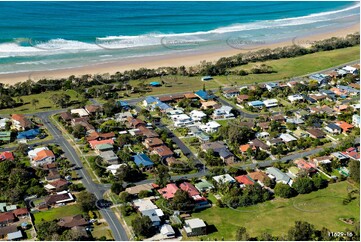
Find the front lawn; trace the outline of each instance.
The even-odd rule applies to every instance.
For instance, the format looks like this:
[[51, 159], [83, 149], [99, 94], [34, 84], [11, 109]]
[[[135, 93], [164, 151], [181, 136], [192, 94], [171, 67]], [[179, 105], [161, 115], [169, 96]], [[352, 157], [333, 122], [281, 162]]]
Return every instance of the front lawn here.
[[66, 205], [61, 207], [55, 208], [51, 208], [50, 210], [38, 212], [33, 214], [34, 216], [34, 220], [35, 224], [41, 223], [42, 220], [46, 221], [50, 221], [64, 217], [69, 216], [71, 216], [83, 213], [79, 205], [77, 204], [73, 205]]
[[217, 231], [202, 237], [193, 237], [188, 239], [219, 240], [234, 240], [237, 228], [242, 227], [246, 227], [247, 231], [252, 237], [260, 235], [265, 231], [278, 236], [286, 234], [289, 228], [294, 225], [294, 221], [301, 220], [306, 221], [312, 224], [318, 229], [325, 227], [332, 231], [345, 231], [346, 228], [353, 229], [353, 225], [346, 224], [340, 221], [339, 218], [348, 218], [353, 217], [359, 223], [359, 194], [357, 198], [347, 205], [342, 204], [343, 199], [347, 197], [348, 189], [352, 188], [348, 182], [344, 181], [339, 183], [331, 184], [325, 189], [288, 199], [282, 199], [278, 198], [271, 201], [248, 207], [235, 209], [214, 207], [192, 214], [193, 218], [200, 218], [206, 221], [210, 225], [214, 225]]

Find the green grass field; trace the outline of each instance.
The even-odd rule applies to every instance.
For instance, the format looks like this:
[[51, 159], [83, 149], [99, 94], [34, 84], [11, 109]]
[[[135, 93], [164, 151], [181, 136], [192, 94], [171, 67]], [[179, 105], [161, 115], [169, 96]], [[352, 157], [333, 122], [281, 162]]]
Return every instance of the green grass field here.
[[[66, 91], [49, 91], [38, 94], [29, 95], [25, 96], [21, 96], [21, 98], [25, 104], [21, 106], [11, 109], [12, 108], [6, 109], [2, 109], [0, 110], [0, 114], [21, 113], [30, 113], [46, 111], [50, 110], [59, 109], [58, 106], [57, 108], [49, 98], [55, 94], [65, 93], [71, 97], [71, 101], [76, 101], [78, 100], [77, 96], [78, 94], [76, 91], [72, 90], [68, 90]], [[30, 103], [34, 99], [40, 100], [39, 101], [39, 103], [34, 106]], [[15, 97], [14, 100], [17, 101], [17, 97]]]
[[76, 205], [67, 205], [62, 207], [54, 208], [51, 209], [46, 211], [42, 211], [37, 213], [34, 213], [34, 220], [35, 224], [40, 223], [41, 223], [42, 219], [44, 219], [46, 221], [50, 221], [64, 217], [69, 216], [71, 216], [83, 213], [79, 205], [75, 204]]
[[[234, 240], [237, 228], [244, 226], [251, 237], [259, 235], [263, 232], [267, 232], [279, 236], [287, 233], [288, 229], [293, 226], [295, 221], [300, 220], [306, 221], [312, 224], [318, 229], [325, 227], [332, 231], [345, 231], [346, 227], [352, 229], [354, 225], [348, 225], [340, 221], [339, 218], [348, 218], [352, 217], [359, 221], [359, 215], [360, 211], [359, 204], [359, 196], [346, 206], [342, 204], [343, 199], [347, 196], [347, 189], [352, 186], [346, 182], [331, 184], [325, 189], [303, 195], [299, 195], [291, 199], [282, 199], [278, 198], [264, 203], [244, 208], [236, 209], [213, 207], [197, 213], [193, 213], [191, 217], [204, 219], [210, 225], [214, 225], [218, 231], [202, 237], [203, 240], [221, 240], [222, 236], [226, 240]], [[200, 239], [201, 237], [184, 238], [185, 239]]]

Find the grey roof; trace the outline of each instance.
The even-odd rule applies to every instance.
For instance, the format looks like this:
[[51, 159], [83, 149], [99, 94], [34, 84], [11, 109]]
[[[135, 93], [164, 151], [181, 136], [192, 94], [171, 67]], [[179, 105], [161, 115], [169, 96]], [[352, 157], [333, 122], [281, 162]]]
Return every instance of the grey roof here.
[[333, 123], [330, 123], [326, 126], [332, 129], [342, 130], [340, 127]]
[[155, 221], [156, 222], [160, 222], [161, 220], [159, 216], [157, 214], [155, 209], [149, 209], [151, 210], [147, 210], [141, 211], [141, 212], [143, 216], [148, 216], [154, 224]]
[[287, 183], [289, 182], [291, 178], [288, 175], [281, 171], [277, 168], [273, 167], [270, 167], [265, 170], [268, 172], [268, 173], [276, 178], [276, 181], [285, 181], [283, 182]]
[[8, 240], [12, 240], [19, 239], [23, 238], [22, 232], [20, 231], [15, 232], [10, 233], [7, 235], [8, 239]]
[[217, 151], [217, 153], [218, 153], [220, 157], [225, 158], [232, 156], [234, 155], [226, 148], [224, 148]]

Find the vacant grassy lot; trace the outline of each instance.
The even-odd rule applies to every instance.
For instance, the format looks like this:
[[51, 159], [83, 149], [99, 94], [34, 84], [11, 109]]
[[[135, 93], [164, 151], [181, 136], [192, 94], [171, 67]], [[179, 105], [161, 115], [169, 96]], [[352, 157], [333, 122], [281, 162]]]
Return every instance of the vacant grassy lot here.
[[[0, 110], [0, 114], [22, 113], [30, 113], [46, 111], [50, 110], [59, 109], [58, 106], [57, 108], [49, 98], [55, 94], [59, 94], [63, 93], [68, 95], [71, 97], [71, 101], [78, 101], [77, 92], [73, 90], [68, 90], [66, 91], [51, 91], [45, 92], [38, 94], [29, 95], [19, 97], [23, 100], [24, 104], [24, 105], [11, 109], [2, 109]], [[31, 103], [33, 99], [37, 99], [39, 102], [34, 107]], [[17, 97], [14, 97], [14, 100], [18, 102], [19, 101]]]
[[34, 219], [35, 224], [41, 223], [42, 219], [44, 219], [46, 221], [50, 221], [64, 217], [69, 216], [71, 216], [83, 213], [79, 205], [75, 204], [76, 205], [67, 205], [62, 207], [54, 208], [51, 209], [47, 211], [43, 211], [36, 213], [34, 213]]
[[[218, 231], [202, 237], [205, 240], [209, 239], [226, 240], [234, 240], [237, 228], [244, 226], [251, 237], [259, 235], [263, 232], [267, 232], [279, 236], [287, 233], [288, 229], [293, 226], [295, 221], [300, 220], [306, 221], [314, 225], [318, 229], [325, 227], [333, 231], [345, 231], [346, 227], [352, 229], [353, 225], [348, 225], [340, 221], [339, 218], [348, 218], [352, 217], [359, 221], [359, 215], [360, 211], [359, 206], [359, 194], [357, 198], [347, 205], [342, 204], [343, 198], [347, 197], [348, 189], [351, 189], [351, 185], [345, 181], [339, 183], [331, 184], [325, 189], [303, 195], [299, 195], [291, 199], [277, 199], [253, 206], [236, 209], [213, 207], [197, 213], [193, 213], [192, 217], [204, 219], [210, 225], [214, 225]], [[188, 239], [200, 239], [200, 237]]]

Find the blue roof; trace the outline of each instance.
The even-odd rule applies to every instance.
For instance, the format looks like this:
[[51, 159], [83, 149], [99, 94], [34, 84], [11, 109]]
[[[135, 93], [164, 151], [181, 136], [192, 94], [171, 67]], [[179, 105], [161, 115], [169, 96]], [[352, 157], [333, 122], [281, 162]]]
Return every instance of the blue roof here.
[[36, 137], [40, 132], [41, 131], [37, 128], [38, 129], [31, 129], [26, 131], [20, 132], [18, 133], [17, 138], [18, 139], [32, 139]]
[[154, 164], [146, 154], [140, 154], [133, 156], [135, 164], [139, 167], [142, 165], [144, 167], [151, 166], [155, 165]]
[[206, 100], [213, 99], [214, 97], [213, 95], [209, 95], [206, 91], [200, 90], [196, 92], [195, 91], [195, 95], [199, 96], [201, 99]]
[[265, 104], [261, 101], [257, 100], [258, 101], [252, 101], [248, 103], [251, 104], [253, 106], [258, 106], [263, 105]]
[[125, 101], [118, 101], [119, 105], [122, 107], [127, 107], [130, 105]]
[[147, 96], [149, 97], [146, 97], [145, 101], [149, 104], [150, 103], [154, 103], [158, 101], [158, 99], [156, 99], [156, 98], [152, 96]]
[[150, 85], [153, 86], [160, 86], [162, 85], [158, 82], [150, 82]]
[[156, 105], [155, 103], [155, 106], [160, 108], [161, 110], [165, 110], [171, 108], [173, 108], [167, 104], [160, 101], [158, 101]]

